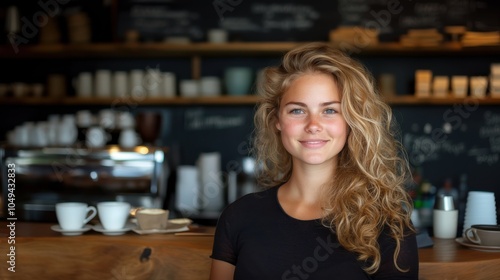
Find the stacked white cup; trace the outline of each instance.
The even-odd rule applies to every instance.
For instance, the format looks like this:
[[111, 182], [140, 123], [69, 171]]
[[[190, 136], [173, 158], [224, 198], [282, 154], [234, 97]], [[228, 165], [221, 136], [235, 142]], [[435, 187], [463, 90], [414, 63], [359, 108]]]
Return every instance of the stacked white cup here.
[[470, 191], [468, 194], [464, 219], [463, 234], [469, 228], [473, 225], [477, 224], [490, 225], [496, 225], [497, 223], [496, 207], [495, 196], [493, 192], [475, 191]]

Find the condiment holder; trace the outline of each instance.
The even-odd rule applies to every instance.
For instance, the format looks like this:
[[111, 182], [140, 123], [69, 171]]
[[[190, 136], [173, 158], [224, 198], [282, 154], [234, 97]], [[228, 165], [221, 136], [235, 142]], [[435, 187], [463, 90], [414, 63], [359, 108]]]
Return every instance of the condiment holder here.
[[453, 196], [445, 196], [436, 197], [433, 213], [433, 229], [434, 237], [437, 238], [448, 239], [455, 238], [457, 234], [458, 216], [458, 211], [454, 205]]

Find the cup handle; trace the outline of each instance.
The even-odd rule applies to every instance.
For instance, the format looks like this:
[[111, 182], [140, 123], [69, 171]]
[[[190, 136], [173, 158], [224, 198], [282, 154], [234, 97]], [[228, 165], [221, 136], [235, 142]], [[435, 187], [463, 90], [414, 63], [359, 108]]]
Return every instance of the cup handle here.
[[83, 225], [87, 224], [89, 221], [95, 217], [97, 213], [97, 209], [93, 206], [88, 206], [87, 209], [87, 218], [84, 220]]
[[[467, 228], [464, 235], [466, 239], [472, 243], [476, 244], [480, 244], [480, 240], [475, 231], [474, 228]], [[468, 234], [471, 233], [472, 233], [472, 235]]]

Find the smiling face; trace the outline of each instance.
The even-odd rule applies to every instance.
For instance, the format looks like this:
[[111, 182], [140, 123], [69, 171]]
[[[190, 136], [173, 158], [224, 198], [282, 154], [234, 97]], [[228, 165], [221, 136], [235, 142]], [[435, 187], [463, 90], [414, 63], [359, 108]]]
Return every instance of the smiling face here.
[[321, 73], [310, 73], [298, 77], [283, 94], [276, 126], [281, 133], [281, 140], [286, 150], [292, 155], [294, 164], [307, 164], [311, 165], [326, 164], [336, 165], [337, 156], [344, 146], [346, 142], [349, 128], [341, 112], [339, 89], [336, 82], [331, 76]]

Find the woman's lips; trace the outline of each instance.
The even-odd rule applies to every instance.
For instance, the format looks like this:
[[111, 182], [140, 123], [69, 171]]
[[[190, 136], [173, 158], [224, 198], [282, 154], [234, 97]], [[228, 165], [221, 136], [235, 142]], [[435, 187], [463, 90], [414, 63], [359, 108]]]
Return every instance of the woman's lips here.
[[324, 146], [328, 141], [326, 140], [303, 140], [299, 141], [304, 147], [311, 148], [319, 148]]

